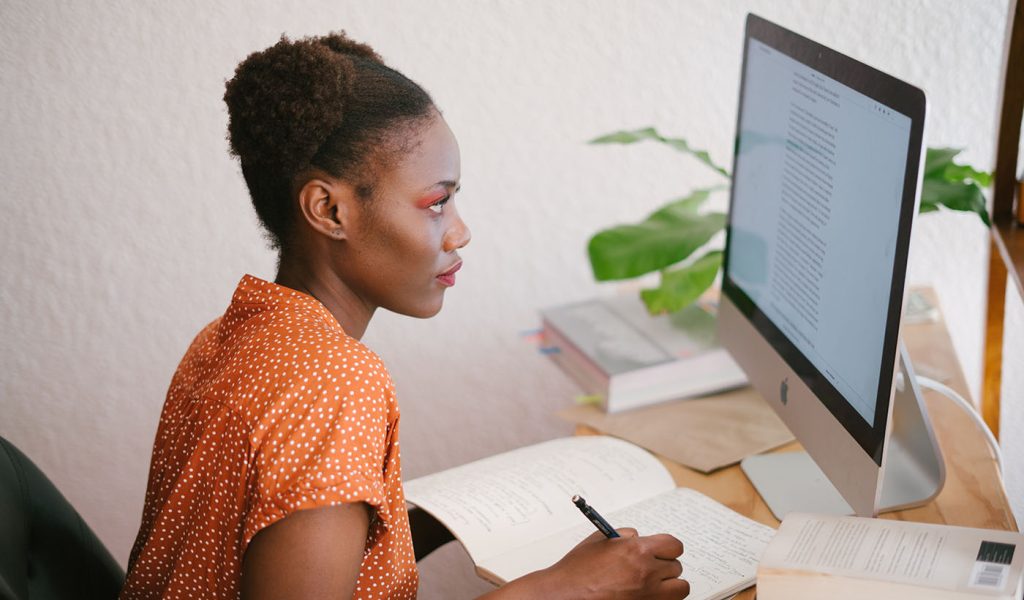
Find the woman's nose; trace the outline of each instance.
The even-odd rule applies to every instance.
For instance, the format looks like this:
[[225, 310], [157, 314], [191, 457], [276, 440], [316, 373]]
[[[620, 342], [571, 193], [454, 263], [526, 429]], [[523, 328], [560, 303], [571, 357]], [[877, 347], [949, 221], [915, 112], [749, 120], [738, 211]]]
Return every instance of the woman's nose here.
[[467, 245], [471, 238], [471, 232], [459, 215], [456, 213], [452, 224], [446, 232], [443, 239], [443, 250], [446, 252], [451, 252], [459, 249]]

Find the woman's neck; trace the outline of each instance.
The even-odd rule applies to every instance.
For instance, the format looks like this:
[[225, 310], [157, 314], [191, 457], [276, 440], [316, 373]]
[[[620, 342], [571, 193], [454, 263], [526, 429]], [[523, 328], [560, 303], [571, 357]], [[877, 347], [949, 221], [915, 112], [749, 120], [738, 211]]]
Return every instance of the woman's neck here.
[[376, 308], [361, 299], [330, 269], [323, 267], [325, 262], [281, 254], [275, 283], [308, 294], [323, 304], [339, 323], [347, 335], [358, 340], [362, 338]]

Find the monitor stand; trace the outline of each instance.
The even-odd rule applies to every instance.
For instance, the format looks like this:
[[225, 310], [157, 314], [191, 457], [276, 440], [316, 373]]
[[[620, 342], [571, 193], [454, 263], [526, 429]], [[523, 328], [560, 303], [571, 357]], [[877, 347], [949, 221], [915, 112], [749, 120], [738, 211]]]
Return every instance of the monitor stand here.
[[[876, 512], [881, 513], [923, 504], [935, 497], [944, 485], [945, 468], [906, 349], [901, 340], [900, 345], [900, 371], [897, 376], [889, 435], [884, 452], [881, 492]], [[851, 516], [853, 510], [806, 452], [796, 452], [756, 455], [745, 458], [741, 463], [742, 469], [777, 519], [781, 520], [789, 512], [804, 512]]]

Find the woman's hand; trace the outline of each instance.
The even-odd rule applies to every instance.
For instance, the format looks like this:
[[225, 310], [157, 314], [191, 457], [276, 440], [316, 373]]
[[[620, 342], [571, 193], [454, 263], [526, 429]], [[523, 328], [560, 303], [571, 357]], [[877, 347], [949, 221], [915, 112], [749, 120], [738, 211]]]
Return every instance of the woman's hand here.
[[598, 532], [583, 540], [555, 565], [512, 582], [484, 597], [489, 599], [534, 598], [559, 599], [564, 598], [596, 600], [628, 598], [658, 600], [675, 600], [685, 598], [691, 589], [688, 582], [679, 578], [683, 568], [677, 559], [683, 552], [683, 544], [673, 536], [666, 534], [639, 537], [635, 529], [625, 528], [617, 530], [621, 538], [607, 539]]

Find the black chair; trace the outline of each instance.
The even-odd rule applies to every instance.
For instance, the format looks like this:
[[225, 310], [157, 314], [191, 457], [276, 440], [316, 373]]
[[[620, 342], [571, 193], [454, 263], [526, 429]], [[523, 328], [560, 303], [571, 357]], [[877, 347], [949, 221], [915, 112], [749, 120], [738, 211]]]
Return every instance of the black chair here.
[[0, 437], [0, 596], [3, 600], [116, 599], [124, 580], [124, 571], [75, 510], [44, 474], [22, 453], [4, 438]]

